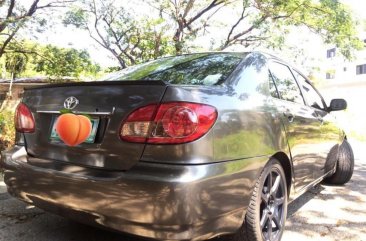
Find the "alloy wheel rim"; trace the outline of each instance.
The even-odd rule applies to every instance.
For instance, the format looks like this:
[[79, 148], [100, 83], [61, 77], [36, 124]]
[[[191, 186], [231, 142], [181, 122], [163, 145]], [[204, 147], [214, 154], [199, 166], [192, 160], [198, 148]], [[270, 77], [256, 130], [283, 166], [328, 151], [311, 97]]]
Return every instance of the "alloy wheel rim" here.
[[284, 216], [285, 208], [284, 210], [285, 200], [285, 183], [278, 170], [272, 169], [267, 175], [264, 182], [261, 193], [260, 216], [260, 227], [262, 234], [263, 240], [268, 241], [275, 241], [279, 240], [281, 232], [283, 228], [284, 224]]

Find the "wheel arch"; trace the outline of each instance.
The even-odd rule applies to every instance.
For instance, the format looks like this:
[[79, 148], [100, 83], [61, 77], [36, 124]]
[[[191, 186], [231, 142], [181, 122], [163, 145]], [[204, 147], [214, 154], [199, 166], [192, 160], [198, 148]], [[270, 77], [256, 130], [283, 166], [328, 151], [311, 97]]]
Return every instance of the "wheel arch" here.
[[279, 161], [284, 171], [286, 178], [287, 188], [288, 192], [288, 196], [290, 196], [290, 193], [292, 189], [292, 186], [294, 182], [293, 166], [287, 154], [283, 152], [276, 152], [272, 157]]

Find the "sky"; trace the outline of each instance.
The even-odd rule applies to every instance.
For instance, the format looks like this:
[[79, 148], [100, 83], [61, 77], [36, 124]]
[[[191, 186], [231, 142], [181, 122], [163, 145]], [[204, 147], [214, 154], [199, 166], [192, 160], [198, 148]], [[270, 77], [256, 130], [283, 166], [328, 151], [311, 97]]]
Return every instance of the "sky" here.
[[[53, 27], [45, 31], [37, 41], [39, 41], [45, 44], [51, 44], [63, 47], [72, 47], [78, 49], [86, 49], [90, 53], [92, 60], [101, 65], [102, 67], [117, 66], [118, 62], [112, 57], [110, 53], [90, 38], [87, 32], [71, 27], [65, 27], [60, 24], [58, 24]], [[312, 53], [323, 54], [324, 48], [325, 48], [320, 39], [315, 36], [309, 38], [307, 33], [300, 34], [298, 33], [288, 36], [288, 44], [299, 44], [300, 41], [302, 45], [308, 46]], [[357, 18], [366, 20], [366, 0], [342, 0], [343, 3], [349, 6]], [[227, 15], [230, 19], [230, 12], [220, 14]], [[135, 4], [138, 4], [138, 1], [134, 0]], [[316, 59], [316, 56], [312, 57]]]

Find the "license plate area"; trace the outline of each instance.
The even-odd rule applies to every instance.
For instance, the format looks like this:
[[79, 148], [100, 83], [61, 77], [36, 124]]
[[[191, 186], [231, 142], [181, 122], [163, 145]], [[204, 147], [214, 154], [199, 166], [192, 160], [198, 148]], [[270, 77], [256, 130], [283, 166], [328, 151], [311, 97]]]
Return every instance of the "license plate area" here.
[[[92, 144], [90, 143], [95, 143], [99, 125], [100, 123], [100, 118], [91, 118], [92, 128], [91, 132], [89, 136], [83, 143], [87, 143]], [[51, 142], [56, 143], [63, 143], [56, 131], [56, 123], [59, 116], [53, 118], [52, 127], [50, 137]]]

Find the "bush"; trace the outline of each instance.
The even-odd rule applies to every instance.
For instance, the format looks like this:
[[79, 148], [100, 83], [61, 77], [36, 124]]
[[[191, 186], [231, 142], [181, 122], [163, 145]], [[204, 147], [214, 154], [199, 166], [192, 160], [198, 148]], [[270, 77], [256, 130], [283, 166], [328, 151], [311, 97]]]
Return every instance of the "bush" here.
[[0, 114], [0, 151], [4, 150], [14, 144], [15, 136], [14, 119], [14, 115], [13, 111], [7, 110], [2, 110]]

